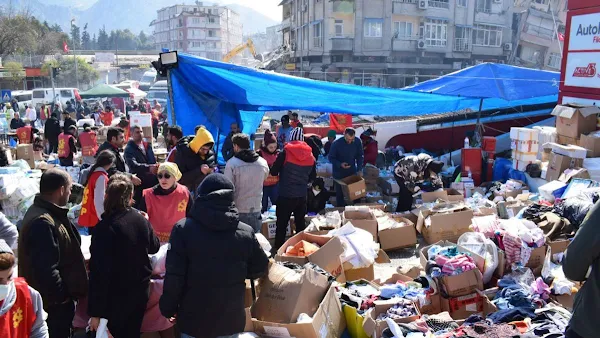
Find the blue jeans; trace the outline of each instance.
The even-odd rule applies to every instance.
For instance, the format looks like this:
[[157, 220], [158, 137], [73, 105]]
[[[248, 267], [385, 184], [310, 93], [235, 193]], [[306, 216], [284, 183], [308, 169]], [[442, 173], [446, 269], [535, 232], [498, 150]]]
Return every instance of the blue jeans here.
[[253, 213], [239, 213], [239, 221], [244, 223], [247, 224], [253, 228], [255, 233], [259, 233], [261, 232], [262, 224], [261, 214], [260, 212], [257, 212]]
[[278, 196], [279, 186], [280, 185], [277, 184], [270, 186], [265, 186], [263, 187], [262, 208], [262, 212], [268, 211], [269, 207], [269, 198], [272, 205], [276, 205], [276, 203]]

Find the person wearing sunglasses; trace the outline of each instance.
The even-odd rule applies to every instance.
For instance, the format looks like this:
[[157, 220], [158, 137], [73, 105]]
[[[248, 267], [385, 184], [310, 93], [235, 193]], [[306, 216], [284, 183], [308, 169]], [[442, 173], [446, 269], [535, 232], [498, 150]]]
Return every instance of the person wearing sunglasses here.
[[178, 167], [175, 163], [165, 162], [159, 165], [157, 176], [159, 182], [156, 186], [143, 190], [143, 197], [140, 202], [139, 209], [147, 213], [151, 224], [161, 244], [168, 243], [173, 226], [180, 220], [184, 218], [189, 214], [192, 204], [191, 194], [186, 187], [178, 183], [182, 176]]
[[206, 176], [212, 173], [217, 165], [216, 156], [213, 150], [214, 143], [214, 139], [210, 132], [202, 126], [198, 128], [194, 137], [192, 138], [189, 137], [183, 138], [177, 146], [177, 151], [175, 155], [175, 162], [182, 174], [179, 183], [186, 186], [190, 191], [195, 192], [200, 184]]

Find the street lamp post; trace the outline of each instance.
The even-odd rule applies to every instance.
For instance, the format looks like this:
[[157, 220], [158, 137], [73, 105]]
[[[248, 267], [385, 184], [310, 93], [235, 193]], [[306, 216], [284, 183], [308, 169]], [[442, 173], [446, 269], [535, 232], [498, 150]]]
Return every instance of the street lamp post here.
[[[72, 34], [73, 36], [73, 57], [75, 65], [75, 72], [77, 88], [79, 89], [78, 67], [78, 61], [76, 55], [76, 44], [74, 40], [74, 34]], [[71, 31], [73, 32], [74, 25], [75, 19], [71, 20]]]

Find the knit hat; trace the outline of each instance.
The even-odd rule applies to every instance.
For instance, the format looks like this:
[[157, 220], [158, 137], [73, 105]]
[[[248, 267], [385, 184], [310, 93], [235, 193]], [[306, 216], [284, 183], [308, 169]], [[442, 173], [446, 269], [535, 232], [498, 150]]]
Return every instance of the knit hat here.
[[337, 135], [335, 130], [329, 130], [327, 133], [327, 137], [330, 137], [335, 138]]
[[294, 128], [290, 133], [290, 141], [304, 141], [304, 136], [303, 129], [299, 128]]
[[166, 172], [170, 174], [178, 181], [181, 179], [182, 175], [177, 165], [177, 164], [170, 162], [163, 162], [165, 163], [161, 163], [158, 169], [157, 173], [163, 172], [167, 171]]
[[214, 173], [209, 175], [203, 180], [198, 189], [197, 193], [198, 197], [205, 196], [213, 192], [220, 190], [233, 190], [234, 186], [231, 180], [224, 175], [219, 173]]
[[268, 129], [267, 129], [264, 134], [264, 142], [265, 146], [268, 146], [270, 144], [277, 143], [277, 140], [275, 135], [271, 133], [272, 132]]
[[9, 253], [13, 255], [14, 255], [14, 253], [10, 247], [4, 239], [0, 239], [0, 254], [5, 253]]

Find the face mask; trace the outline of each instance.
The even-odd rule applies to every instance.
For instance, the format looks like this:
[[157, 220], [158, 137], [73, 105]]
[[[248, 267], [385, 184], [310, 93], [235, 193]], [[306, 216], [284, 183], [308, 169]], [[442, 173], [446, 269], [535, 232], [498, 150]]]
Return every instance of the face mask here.
[[313, 193], [316, 197], [321, 191], [319, 190], [315, 190], [317, 189], [312, 188]]
[[8, 294], [10, 287], [13, 282], [12, 281], [8, 283], [10, 284], [0, 285], [0, 301], [4, 301], [6, 298]]

